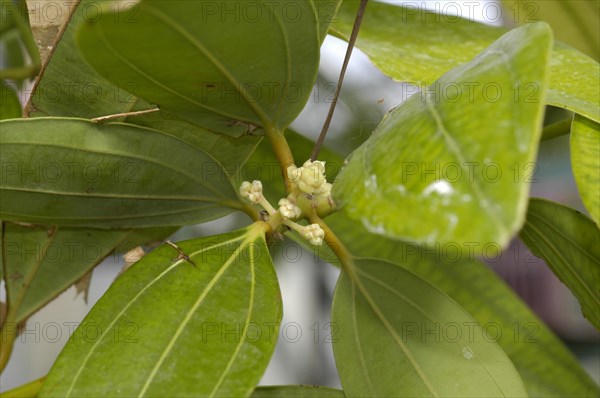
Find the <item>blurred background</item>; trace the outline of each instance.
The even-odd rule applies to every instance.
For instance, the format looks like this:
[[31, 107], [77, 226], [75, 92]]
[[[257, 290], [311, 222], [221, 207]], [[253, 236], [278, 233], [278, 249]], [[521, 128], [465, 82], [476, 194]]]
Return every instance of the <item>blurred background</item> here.
[[[284, 304], [284, 317], [277, 347], [261, 384], [311, 384], [340, 387], [330, 342], [332, 331], [329, 323], [331, 298], [339, 270], [291, 243], [277, 248], [275, 258]], [[582, 316], [578, 303], [569, 291], [540, 260], [529, 254], [520, 241], [514, 241], [499, 260], [490, 265], [568, 345], [595, 380], [600, 383], [600, 335]], [[72, 287], [30, 319], [24, 332], [17, 340], [10, 363], [0, 379], [0, 390], [4, 391], [45, 375], [75, 327], [106, 290], [124, 266], [123, 255], [112, 255], [94, 270], [87, 300]], [[390, 80], [374, 67], [363, 53], [355, 48], [340, 99], [326, 142], [328, 147], [341, 155], [346, 155], [367, 139], [387, 111], [403, 102], [415, 88]], [[531, 196], [548, 198], [585, 212], [571, 173], [567, 135], [541, 143]], [[346, 49], [346, 43], [329, 36], [322, 48], [321, 66], [315, 94], [291, 128], [313, 139], [318, 135], [329, 107], [328, 96], [333, 92]], [[502, 24], [502, 21], [492, 21], [479, 11], [489, 6], [500, 7], [499, 3], [494, 1], [407, 1], [410, 5], [473, 19], [483, 23]], [[247, 216], [234, 214], [219, 220], [197, 226], [184, 227], [170, 239], [174, 241], [216, 234], [247, 225]], [[538, 19], [556, 19], [553, 26], [557, 37], [598, 59], [598, 48], [578, 47], [578, 39], [571, 26], [561, 26], [560, 18], [542, 7]], [[3, 287], [0, 299], [6, 300]], [[551, 110], [548, 117], [560, 111]], [[387, 1], [398, 5], [402, 1]], [[510, 25], [516, 21], [503, 21]]]

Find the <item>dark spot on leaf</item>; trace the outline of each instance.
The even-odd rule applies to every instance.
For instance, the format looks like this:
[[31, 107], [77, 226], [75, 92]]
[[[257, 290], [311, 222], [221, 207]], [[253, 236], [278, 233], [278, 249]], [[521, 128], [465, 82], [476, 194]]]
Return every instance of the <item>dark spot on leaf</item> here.
[[23, 274], [17, 271], [14, 271], [9, 277], [10, 280], [12, 281], [16, 281], [22, 279], [23, 279]]

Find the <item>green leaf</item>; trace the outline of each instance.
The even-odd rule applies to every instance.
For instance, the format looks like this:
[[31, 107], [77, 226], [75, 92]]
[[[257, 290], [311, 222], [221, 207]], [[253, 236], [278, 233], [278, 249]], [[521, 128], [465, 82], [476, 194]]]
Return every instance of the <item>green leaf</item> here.
[[257, 387], [250, 397], [253, 398], [345, 398], [343, 391], [326, 387], [318, 386], [292, 385], [287, 386], [271, 386]]
[[11, 322], [19, 323], [43, 306], [101, 262], [117, 245], [128, 237], [130, 231], [87, 230], [33, 225], [28, 226], [5, 223], [2, 247], [8, 303], [9, 318]]
[[222, 235], [179, 242], [176, 248], [164, 244], [134, 265], [117, 280], [91, 311], [76, 331], [50, 371], [39, 397], [78, 397], [106, 395], [123, 397], [140, 396], [249, 396], [266, 368], [275, 345], [281, 314], [281, 299], [276, 277], [264, 237], [264, 224], [258, 223], [246, 229]]
[[600, 226], [600, 129], [599, 124], [585, 118], [575, 115], [571, 128], [570, 146], [571, 148], [571, 162], [574, 176], [583, 202], [597, 226]]
[[[371, 2], [366, 13], [356, 45], [368, 55], [372, 62], [391, 78], [416, 84], [423, 88], [433, 82], [449, 70], [470, 60], [506, 32], [506, 29], [473, 22], [454, 16], [444, 16], [410, 6], [402, 7], [376, 2]], [[594, 60], [563, 44], [556, 43], [550, 65], [550, 77], [546, 102], [551, 105], [565, 108], [599, 122], [600, 116], [600, 67]], [[336, 17], [337, 23], [332, 25], [331, 33], [345, 40], [349, 38], [356, 11], [356, 2], [344, 2]], [[531, 87], [520, 87], [529, 94], [534, 95], [536, 90]]]
[[597, 77], [600, 73], [600, 65], [595, 61], [572, 48], [557, 42], [554, 48], [550, 65], [550, 79], [548, 83], [547, 104], [563, 108], [591, 119], [600, 123], [600, 81]]
[[600, 32], [598, 28], [600, 21], [600, 2], [583, 0], [575, 1], [551, 0], [536, 1], [526, 0], [501, 0], [510, 18], [510, 22], [517, 23], [525, 23], [542, 20], [548, 22], [556, 33], [556, 38], [575, 48], [593, 58], [597, 61], [600, 60]]
[[3, 37], [0, 41], [5, 47], [6, 53], [2, 60], [2, 68], [18, 68], [22, 67], [26, 65], [25, 58], [23, 53], [19, 30], [15, 26], [6, 33], [3, 33]]
[[476, 397], [495, 396], [526, 396], [525, 390], [517, 372], [509, 359], [500, 348], [465, 310], [436, 288], [414, 274], [390, 263], [371, 259], [356, 261], [356, 280], [351, 280], [344, 271], [341, 276], [334, 295], [332, 321], [338, 326], [339, 332], [333, 345], [336, 362], [345, 394], [349, 397], [376, 396], [394, 397], [435, 396], [471, 396]]
[[[2, 10], [2, 17], [0, 21], [0, 31], [2, 31], [2, 36], [0, 42], [4, 48], [1, 58], [0, 75], [2, 79], [12, 79], [21, 89], [21, 81], [27, 79], [35, 77], [41, 66], [40, 55], [35, 41], [33, 37], [30, 25], [27, 3], [23, 0], [0, 0], [0, 7]], [[28, 57], [28, 65], [25, 64], [24, 50], [26, 50]]]
[[20, 118], [22, 114], [22, 110], [20, 102], [17, 93], [11, 87], [7, 86], [4, 82], [0, 82], [0, 120], [18, 118]]
[[20, 41], [21, 34], [17, 23], [21, 15], [21, 11], [19, 6], [14, 0], [0, 0], [0, 7], [3, 13], [2, 18], [0, 18], [0, 32], [2, 35], [0, 38], [0, 46], [3, 46], [2, 51], [2, 56], [0, 60], [0, 69], [14, 68], [18, 68], [25, 65], [25, 61]]
[[[327, 223], [351, 250], [354, 255], [384, 259], [413, 272], [447, 294], [473, 316], [480, 326], [496, 338], [498, 343], [509, 357], [519, 372], [531, 397], [563, 397], [567, 396], [596, 397], [599, 392], [598, 387], [563, 343], [516, 295], [495, 273], [482, 263], [474, 261], [472, 257], [483, 257], [493, 261], [496, 252], [492, 249], [490, 255], [488, 246], [471, 244], [464, 246], [453, 244], [438, 247], [435, 251], [420, 245], [412, 245], [372, 235], [356, 222], [347, 218], [340, 212], [327, 218]], [[335, 256], [320, 247], [320, 255], [328, 261], [335, 261]], [[511, 254], [519, 258], [522, 254], [516, 251]]]
[[[523, 223], [529, 188], [522, 171], [534, 162], [541, 130], [546, 63], [551, 45], [551, 33], [547, 25], [539, 23], [516, 29], [508, 33], [471, 62], [449, 72], [420, 95], [414, 95], [387, 116], [369, 139], [351, 155], [348, 165], [342, 170], [333, 188], [334, 198], [348, 215], [360, 221], [372, 232], [390, 237], [428, 244], [455, 242], [494, 242], [503, 247]], [[484, 87], [496, 87], [496, 92], [511, 93], [491, 98]], [[536, 93], [533, 97], [523, 89], [530, 85]]]
[[307, 0], [274, 4], [236, 2], [232, 13], [224, 13], [225, 7], [231, 7], [232, 2], [142, 0], [136, 7], [135, 23], [126, 19], [126, 12], [116, 14], [106, 11], [98, 21], [84, 24], [79, 32], [78, 43], [87, 60], [105, 77], [118, 86], [127, 90], [127, 85], [134, 86], [136, 95], [196, 124], [213, 131], [238, 136], [259, 126], [269, 126], [281, 130], [288, 126], [303, 109], [315, 82], [319, 59], [319, 26], [317, 22], [317, 12], [312, 1]]
[[220, 217], [232, 211], [227, 206], [240, 207], [236, 190], [228, 176], [210, 154], [166, 133], [126, 124], [96, 124], [86, 120], [65, 118], [36, 118], [1, 121], [0, 128], [2, 143], [0, 150], [3, 174], [0, 183], [3, 205], [0, 215], [4, 220], [17, 220], [37, 223], [102, 227], [147, 227], [192, 224]]
[[546, 263], [559, 278], [573, 293], [577, 298], [582, 308], [583, 314], [596, 328], [600, 329], [600, 247], [598, 243], [600, 239], [600, 232], [595, 224], [589, 219], [577, 211], [553, 202], [541, 199], [532, 199], [529, 204], [526, 223], [520, 233], [522, 239], [534, 255], [543, 259]]

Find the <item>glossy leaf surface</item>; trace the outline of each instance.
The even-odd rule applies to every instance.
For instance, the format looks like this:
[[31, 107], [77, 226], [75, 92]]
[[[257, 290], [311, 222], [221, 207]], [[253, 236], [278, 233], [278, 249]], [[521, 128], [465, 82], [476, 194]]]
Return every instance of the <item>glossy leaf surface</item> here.
[[[396, 80], [413, 83], [423, 89], [451, 69], [469, 61], [486, 47], [505, 33], [506, 29], [473, 22], [454, 16], [445, 16], [422, 10], [422, 3], [408, 3], [406, 7], [400, 7], [389, 4], [370, 2], [357, 42], [357, 47], [364, 51], [376, 65], [387, 75]], [[572, 48], [556, 42], [552, 56], [547, 96], [544, 101], [549, 104], [564, 108], [583, 115], [595, 121], [600, 122], [600, 67], [597, 62]], [[349, 1], [343, 3], [336, 17], [337, 23], [332, 26], [331, 33], [346, 40], [349, 38], [358, 2]], [[498, 7], [487, 7], [492, 15]], [[535, 91], [522, 86], [530, 95]], [[501, 19], [501, 11], [496, 14]], [[544, 62], [540, 59], [531, 62]], [[480, 11], [482, 7], [473, 8]]]
[[[447, 294], [472, 315], [476, 322], [494, 338], [509, 357], [521, 375], [529, 397], [554, 397], [575, 396], [596, 397], [600, 391], [594, 382], [565, 345], [489, 267], [472, 258], [481, 257], [494, 261], [498, 252], [483, 245], [470, 245], [461, 246], [453, 244], [438, 247], [437, 251], [418, 245], [413, 245], [370, 234], [357, 222], [349, 219], [341, 212], [327, 218], [327, 222], [355, 255], [385, 259], [416, 274]], [[322, 247], [318, 254], [328, 261], [335, 261], [335, 257]], [[524, 253], [512, 250], [510, 255], [522, 261]]]
[[385, 397], [444, 396], [452, 397], [521, 396], [526, 395], [521, 379], [507, 356], [464, 309], [432, 285], [408, 271], [385, 261], [364, 259], [356, 262], [357, 277], [360, 282], [351, 279], [343, 272], [336, 288], [333, 305], [332, 320], [339, 328], [339, 334], [333, 346], [341, 382], [347, 397], [379, 396]]
[[575, 115], [571, 128], [570, 146], [571, 150], [571, 163], [574, 176], [583, 202], [597, 226], [600, 226], [600, 129], [599, 124], [588, 119]]
[[97, 124], [81, 119], [55, 118], [36, 118], [1, 122], [1, 160], [4, 171], [0, 187], [3, 199], [1, 214], [4, 219], [51, 224], [105, 227], [146, 227], [190, 224], [217, 218], [231, 211], [224, 206], [238, 206], [237, 194], [228, 175], [219, 172], [220, 166], [210, 154], [166, 133], [130, 125], [118, 124]]
[[124, 397], [141, 396], [249, 396], [266, 368], [275, 345], [281, 316], [281, 299], [275, 273], [264, 238], [264, 224], [256, 224], [246, 229], [222, 235], [177, 242], [177, 248], [164, 244], [134, 265], [116, 281], [83, 321], [54, 365], [39, 397], [78, 397], [103, 395]]
[[[533, 24], [509, 32], [472, 61], [449, 72], [420, 95], [414, 95], [403, 104], [391, 111], [368, 140], [352, 154], [333, 187], [334, 198], [348, 215], [362, 222], [371, 232], [399, 239], [432, 245], [436, 243], [493, 242], [503, 247], [523, 223], [529, 188], [524, 172], [535, 160], [541, 129], [546, 71], [552, 41], [550, 29], [544, 24]], [[485, 87], [492, 87], [501, 95], [492, 98]], [[534, 90], [532, 94], [523, 88], [528, 86]]]
[[[118, 86], [127, 90], [126, 84], [135, 86], [135, 95], [209, 130], [238, 137], [258, 126], [270, 125], [281, 130], [291, 123], [301, 111], [311, 92], [318, 66], [320, 41], [316, 10], [312, 1], [307, 0], [272, 4], [258, 2], [250, 4], [243, 2], [174, 1], [144, 0], [135, 6], [135, 23], [127, 20], [127, 11], [115, 14], [109, 12], [93, 23], [85, 24], [79, 32], [78, 43], [87, 60], [105, 77]], [[224, 13], [225, 7], [234, 7], [234, 12]]]
[[556, 203], [541, 199], [532, 199], [529, 204], [526, 224], [519, 234], [530, 250], [537, 256], [543, 259], [546, 263], [559, 278], [573, 293], [579, 301], [584, 315], [596, 328], [600, 329], [600, 232], [597, 227], [591, 220], [574, 210]]

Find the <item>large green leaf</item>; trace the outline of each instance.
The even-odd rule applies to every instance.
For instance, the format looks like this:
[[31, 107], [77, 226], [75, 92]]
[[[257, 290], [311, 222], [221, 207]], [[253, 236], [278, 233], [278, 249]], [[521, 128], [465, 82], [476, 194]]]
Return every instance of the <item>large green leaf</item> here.
[[2, 259], [8, 299], [9, 320], [18, 324], [88, 272], [112, 251], [114, 247], [128, 238], [129, 231], [87, 230], [83, 231], [79, 229], [33, 225], [27, 226], [6, 223], [3, 237], [2, 250], [4, 254]]
[[[458, 246], [454, 244], [439, 247], [437, 251], [372, 235], [357, 223], [347, 218], [341, 212], [327, 218], [327, 222], [355, 255], [385, 259], [411, 271], [443, 291], [469, 312], [481, 326], [492, 334], [518, 370], [531, 397], [554, 397], [577, 396], [596, 397], [600, 391], [573, 355], [542, 321], [532, 312], [498, 276], [482, 263], [471, 259], [475, 256], [480, 257], [489, 256], [488, 247], [480, 245]], [[335, 261], [334, 255], [322, 249], [320, 255], [329, 261]], [[497, 254], [492, 250], [492, 257]]]
[[533, 254], [543, 259], [546, 263], [559, 278], [573, 293], [578, 299], [585, 317], [600, 330], [600, 232], [595, 224], [591, 220], [574, 210], [556, 203], [541, 199], [532, 199], [529, 204], [526, 223], [520, 233], [521, 237]]
[[116, 14], [107, 11], [96, 21], [83, 25], [79, 33], [78, 42], [85, 57], [104, 77], [123, 89], [133, 86], [136, 95], [194, 123], [210, 130], [236, 136], [251, 130], [253, 126], [270, 126], [281, 130], [291, 123], [302, 110], [315, 82], [319, 59], [319, 26], [317, 22], [317, 12], [312, 1], [308, 0], [280, 3], [213, 1], [180, 1], [144, 0], [136, 5], [135, 24], [127, 20], [127, 11]]
[[457, 397], [526, 396], [525, 390], [517, 372], [510, 360], [498, 346], [466, 311], [439, 290], [411, 272], [387, 262], [372, 259], [356, 261], [356, 280], [351, 280], [344, 271], [341, 276], [334, 295], [332, 321], [338, 325], [339, 332], [333, 345], [336, 362], [345, 394], [349, 397], [377, 396], [386, 397], [442, 396]]
[[36, 118], [1, 121], [1, 159], [3, 172], [0, 187], [3, 203], [0, 215], [3, 219], [50, 224], [113, 227], [143, 227], [191, 224], [216, 218], [232, 211], [225, 206], [238, 207], [237, 194], [226, 172], [214, 173], [222, 169], [210, 154], [166, 133], [126, 124], [97, 124], [81, 119], [59, 118]]
[[[388, 115], [369, 139], [351, 155], [348, 165], [342, 171], [333, 187], [334, 199], [352, 217], [359, 220], [373, 232], [391, 237], [432, 245], [436, 243], [494, 242], [503, 247], [523, 223], [529, 187], [529, 182], [524, 180], [522, 170], [535, 160], [541, 129], [546, 70], [552, 39], [548, 26], [541, 23], [516, 29], [508, 33], [472, 61], [447, 73], [421, 95], [415, 95]], [[534, 87], [536, 95], [513, 89], [527, 85]], [[493, 87], [496, 93], [503, 93], [492, 98], [485, 87]]]
[[[496, 337], [499, 344], [509, 357], [523, 378], [529, 397], [553, 397], [578, 396], [595, 397], [599, 394], [598, 388], [573, 355], [542, 321], [533, 313], [498, 276], [482, 263], [473, 261], [473, 257], [494, 257], [497, 253], [497, 246], [474, 245], [458, 246], [454, 244], [438, 247], [437, 251], [417, 245], [411, 245], [371, 234], [357, 222], [339, 212], [328, 217], [326, 221], [335, 232], [344, 242], [354, 255], [385, 259], [413, 272], [450, 296], [471, 314], [479, 324]], [[314, 143], [298, 134], [288, 131], [286, 137], [300, 160], [308, 157]], [[250, 160], [272, 170], [276, 161], [267, 141], [263, 142]], [[269, 173], [269, 184], [264, 184], [265, 193], [273, 200], [283, 196], [283, 182], [278, 172]], [[328, 177], [335, 175], [342, 163], [342, 159], [324, 148], [318, 159], [327, 160]], [[324, 245], [306, 247], [329, 262], [336, 263], [337, 257]], [[305, 243], [304, 239], [297, 239], [300, 244]]]
[[600, 31], [598, 27], [600, 23], [600, 2], [585, 0], [566, 1], [562, 0], [501, 0], [506, 9], [507, 23], [525, 23], [542, 20], [548, 22], [556, 33], [556, 38], [592, 57], [597, 61], [600, 60]]
[[269, 386], [257, 387], [252, 394], [250, 398], [345, 398], [343, 391], [326, 387], [316, 386], [292, 385], [287, 386]]
[[550, 79], [548, 85], [548, 91], [546, 100], [547, 104], [563, 108], [591, 119], [600, 123], [600, 81], [597, 77], [600, 73], [600, 65], [595, 61], [572, 48], [558, 42], [555, 45], [550, 64]]
[[249, 396], [266, 368], [275, 345], [281, 314], [281, 299], [275, 273], [264, 237], [265, 224], [259, 223], [246, 229], [222, 235], [179, 242], [176, 247], [162, 245], [133, 266], [116, 281], [79, 326], [49, 373], [39, 397], [135, 396]]
[[[377, 2], [371, 2], [363, 22], [357, 44], [384, 73], [396, 80], [410, 82], [423, 87], [433, 82], [449, 70], [470, 60], [504, 33], [506, 29], [473, 22], [454, 16], [445, 16], [426, 11], [409, 3], [406, 8]], [[551, 105], [565, 108], [594, 120], [600, 122], [600, 67], [597, 62], [568, 46], [556, 42], [550, 65], [550, 77], [546, 102]], [[349, 38], [356, 11], [357, 2], [348, 1], [343, 3], [336, 17], [337, 23], [332, 25], [331, 33], [346, 40]], [[524, 95], [537, 96], [537, 87], [530, 85], [523, 85], [512, 89], [522, 91]], [[502, 92], [509, 96], [514, 92], [509, 90]]]
[[570, 147], [571, 145], [571, 162], [574, 176], [578, 187], [579, 193], [585, 205], [596, 225], [600, 226], [600, 129], [599, 124], [588, 119], [575, 115], [571, 128]]

